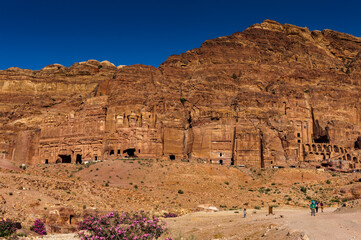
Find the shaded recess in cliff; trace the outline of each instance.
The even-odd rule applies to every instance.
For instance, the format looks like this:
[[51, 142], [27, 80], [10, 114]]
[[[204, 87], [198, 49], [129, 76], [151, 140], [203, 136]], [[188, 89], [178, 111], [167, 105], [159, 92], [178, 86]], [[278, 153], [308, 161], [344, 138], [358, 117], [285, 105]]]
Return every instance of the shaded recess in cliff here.
[[313, 141], [316, 143], [329, 143], [330, 141], [328, 132], [328, 128], [327, 126], [324, 128], [321, 127], [318, 120], [317, 119], [315, 120], [313, 108], [311, 108], [312, 117], [313, 125]]
[[355, 142], [354, 144], [354, 148], [357, 149], [361, 149], [361, 136], [359, 136]]

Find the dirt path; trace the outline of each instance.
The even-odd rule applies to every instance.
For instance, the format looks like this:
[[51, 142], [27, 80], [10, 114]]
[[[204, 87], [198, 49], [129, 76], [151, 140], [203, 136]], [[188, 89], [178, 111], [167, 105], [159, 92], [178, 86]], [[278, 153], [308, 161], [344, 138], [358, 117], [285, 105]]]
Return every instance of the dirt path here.
[[193, 213], [177, 218], [167, 220], [171, 235], [172, 236], [184, 237], [185, 239], [195, 237], [198, 239], [284, 239], [338, 240], [361, 240], [361, 211], [347, 212], [334, 212], [334, 208], [326, 209], [324, 213], [318, 213], [316, 217], [311, 217], [308, 209], [275, 209], [275, 215], [267, 216], [265, 211], [256, 211], [250, 210], [245, 220], [241, 211], [204, 212]]
[[43, 238], [43, 239], [60, 240], [70, 240], [81, 239], [77, 237], [73, 234], [59, 234], [57, 235], [51, 235], [44, 237]]
[[335, 209], [326, 209], [325, 213], [318, 213], [315, 217], [311, 217], [308, 210], [282, 210], [280, 211], [285, 217], [280, 221], [284, 224], [289, 228], [297, 231], [301, 231], [308, 235], [310, 239], [324, 240], [337, 239], [347, 240], [350, 239], [361, 239], [361, 216], [360, 211], [350, 212], [345, 213], [339, 212], [334, 212]]
[[69, 234], [59, 234], [51, 235], [47, 235], [40, 237], [31, 237], [25, 238], [28, 240], [42, 239], [53, 240], [78, 240], [81, 238], [76, 237], [75, 234], [71, 233]]

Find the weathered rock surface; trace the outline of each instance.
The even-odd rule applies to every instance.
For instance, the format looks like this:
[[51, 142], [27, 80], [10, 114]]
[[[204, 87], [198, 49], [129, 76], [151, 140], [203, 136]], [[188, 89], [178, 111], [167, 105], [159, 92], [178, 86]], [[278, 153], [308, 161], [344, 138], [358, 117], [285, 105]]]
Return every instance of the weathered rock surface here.
[[314, 31], [291, 25], [268, 20], [231, 35], [205, 41], [201, 47], [179, 55], [171, 56], [157, 68], [141, 65], [115, 67], [112, 63], [92, 60], [75, 64], [68, 68], [57, 64], [48, 66], [39, 71], [23, 70], [15, 67], [0, 72], [0, 120], [1, 126], [0, 159], [21, 163], [70, 162], [99, 159], [110, 159], [132, 156], [152, 158], [183, 159], [258, 167], [323, 165], [339, 169], [360, 168], [359, 138], [361, 134], [361, 108], [360, 104], [361, 86], [361, 39], [347, 34], [330, 30]]

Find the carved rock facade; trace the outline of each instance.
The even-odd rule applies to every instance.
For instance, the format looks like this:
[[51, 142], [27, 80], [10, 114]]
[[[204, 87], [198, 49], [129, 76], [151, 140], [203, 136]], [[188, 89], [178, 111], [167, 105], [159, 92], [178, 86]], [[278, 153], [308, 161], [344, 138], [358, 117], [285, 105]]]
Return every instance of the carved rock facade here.
[[0, 72], [0, 95], [2, 104], [0, 110], [1, 131], [0, 158], [21, 163], [47, 163], [116, 159], [126, 157], [177, 159], [254, 167], [291, 166], [323, 166], [341, 170], [361, 169], [360, 160], [361, 112], [360, 108], [361, 82], [361, 38], [329, 30], [315, 31], [267, 20], [232, 35], [206, 41], [201, 47], [179, 55], [170, 56], [159, 68], [141, 65], [117, 67], [107, 62], [90, 61], [76, 64], [68, 68], [58, 65], [48, 66], [38, 72], [13, 68]]

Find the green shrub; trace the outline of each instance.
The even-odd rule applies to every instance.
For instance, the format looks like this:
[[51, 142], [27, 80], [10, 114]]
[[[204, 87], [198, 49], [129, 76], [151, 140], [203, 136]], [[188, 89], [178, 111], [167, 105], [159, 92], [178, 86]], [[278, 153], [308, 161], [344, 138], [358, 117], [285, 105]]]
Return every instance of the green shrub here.
[[178, 194], [184, 194], [183, 190], [178, 190]]
[[0, 237], [6, 237], [10, 236], [16, 232], [16, 229], [20, 229], [22, 228], [20, 223], [16, 222], [11, 221], [13, 220], [8, 219], [4, 220], [5, 219], [1, 220], [0, 221]]
[[255, 206], [254, 209], [259, 210], [262, 208], [259, 206]]
[[181, 102], [183, 106], [184, 104], [187, 100], [184, 98], [180, 98], [180, 102]]

